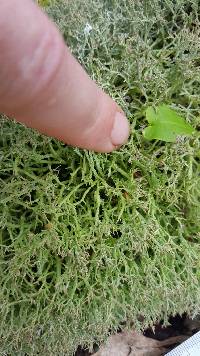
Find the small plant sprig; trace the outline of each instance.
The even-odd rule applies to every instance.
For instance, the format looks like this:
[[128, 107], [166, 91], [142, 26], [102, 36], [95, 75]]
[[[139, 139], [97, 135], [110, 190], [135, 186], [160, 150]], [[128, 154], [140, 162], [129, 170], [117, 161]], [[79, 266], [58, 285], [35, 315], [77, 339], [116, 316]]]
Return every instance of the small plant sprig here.
[[176, 142], [177, 136], [180, 135], [184, 135], [188, 136], [192, 135], [196, 130], [188, 123], [178, 114], [177, 114], [175, 110], [171, 109], [168, 105], [162, 104], [156, 108], [150, 107], [146, 108], [146, 116], [149, 126], [144, 129], [143, 134], [144, 137], [149, 140], [154, 140], [152, 139], [160, 140], [168, 142]]

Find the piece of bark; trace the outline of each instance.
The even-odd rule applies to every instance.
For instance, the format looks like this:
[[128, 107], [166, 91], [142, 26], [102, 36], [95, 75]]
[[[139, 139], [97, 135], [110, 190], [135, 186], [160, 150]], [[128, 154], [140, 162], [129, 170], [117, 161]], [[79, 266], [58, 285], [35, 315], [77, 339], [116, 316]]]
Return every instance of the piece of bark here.
[[92, 356], [160, 356], [167, 352], [170, 345], [175, 345], [179, 343], [184, 341], [187, 337], [183, 336], [172, 337], [166, 340], [162, 341], [155, 340], [150, 338], [148, 338], [141, 334], [134, 331], [130, 332], [125, 332], [114, 335], [109, 338], [105, 345], [102, 346], [98, 352]]

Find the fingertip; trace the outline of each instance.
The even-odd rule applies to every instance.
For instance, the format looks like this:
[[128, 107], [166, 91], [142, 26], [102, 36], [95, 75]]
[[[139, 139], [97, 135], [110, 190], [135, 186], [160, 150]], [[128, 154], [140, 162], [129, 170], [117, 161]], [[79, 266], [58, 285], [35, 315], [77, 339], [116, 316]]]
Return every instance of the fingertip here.
[[129, 123], [125, 115], [120, 112], [116, 112], [114, 119], [113, 126], [111, 133], [110, 140], [111, 138], [111, 143], [115, 146], [119, 147], [123, 145], [128, 139], [130, 131], [130, 128]]

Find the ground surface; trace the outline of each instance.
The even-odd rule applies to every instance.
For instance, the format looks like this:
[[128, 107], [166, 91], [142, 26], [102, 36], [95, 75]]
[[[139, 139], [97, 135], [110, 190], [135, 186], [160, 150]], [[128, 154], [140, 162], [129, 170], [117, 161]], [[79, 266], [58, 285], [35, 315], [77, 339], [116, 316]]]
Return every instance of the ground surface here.
[[[109, 338], [105, 345], [100, 345], [100, 356], [120, 356], [118, 355], [125, 356], [130, 355], [139, 356], [162, 356], [169, 352], [173, 349], [196, 333], [200, 330], [200, 320], [199, 316], [193, 319], [188, 318], [186, 314], [181, 315], [183, 316], [178, 315], [169, 318], [169, 322], [168, 326], [164, 327], [162, 321], [154, 326], [154, 329], [150, 328], [144, 331], [143, 335], [140, 333], [135, 333], [131, 330], [129, 336], [121, 331], [113, 337]], [[74, 356], [83, 356], [98, 355], [98, 353], [95, 353], [95, 348], [98, 352], [98, 348], [94, 347], [94, 353], [90, 353], [89, 350], [83, 349], [79, 347]], [[134, 353], [134, 346], [139, 346]], [[157, 344], [154, 344], [154, 339]]]
[[[125, 110], [132, 126], [132, 134], [127, 145], [113, 154], [101, 155], [70, 148], [7, 120], [1, 120], [0, 137], [0, 276], [0, 353], [19, 355], [72, 355], [79, 345], [89, 347], [104, 340], [126, 322], [130, 327], [144, 328], [162, 319], [167, 322], [168, 315], [186, 312], [192, 316], [200, 310], [200, 265], [199, 252], [200, 222], [198, 218], [200, 211], [200, 148], [199, 131], [200, 79], [199, 2], [186, 0], [140, 1], [122, 0], [97, 1], [91, 0], [70, 2], [62, 0], [46, 9], [57, 23], [73, 52], [89, 73]], [[144, 112], [146, 106], [163, 102], [171, 105], [179, 112], [197, 129], [197, 135], [190, 138], [180, 137], [174, 145], [162, 142], [146, 142], [142, 136], [142, 130], [146, 123]], [[88, 22], [93, 28], [88, 35]]]

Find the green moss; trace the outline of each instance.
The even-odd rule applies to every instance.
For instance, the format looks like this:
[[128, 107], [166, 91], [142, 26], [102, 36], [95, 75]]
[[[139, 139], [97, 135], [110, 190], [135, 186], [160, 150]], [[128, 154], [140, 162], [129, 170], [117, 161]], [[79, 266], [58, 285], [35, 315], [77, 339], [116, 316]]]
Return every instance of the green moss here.
[[[118, 151], [111, 154], [95, 154], [65, 146], [60, 142], [44, 137], [29, 129], [5, 119], [1, 120], [0, 137], [1, 152], [0, 157], [0, 304], [0, 352], [15, 355], [71, 355], [78, 345], [89, 345], [104, 340], [109, 333], [117, 329], [122, 322], [133, 323], [138, 328], [143, 328], [161, 318], [166, 321], [169, 314], [187, 312], [191, 315], [198, 313], [200, 308], [200, 249], [199, 245], [200, 231], [199, 215], [200, 211], [200, 143], [199, 136], [180, 139], [175, 143], [146, 142], [141, 133], [146, 122], [144, 112], [147, 106], [164, 102], [173, 105], [199, 133], [200, 76], [199, 65], [200, 50], [198, 1], [178, 0], [153, 1], [147, 6], [145, 1], [81, 1], [67, 2], [62, 0], [47, 9], [59, 25], [72, 50], [90, 74], [125, 110], [132, 126], [132, 134], [128, 144]], [[85, 23], [90, 23], [93, 28], [89, 35], [84, 34]], [[138, 315], [144, 315], [144, 322], [139, 322]]]

